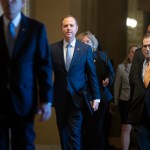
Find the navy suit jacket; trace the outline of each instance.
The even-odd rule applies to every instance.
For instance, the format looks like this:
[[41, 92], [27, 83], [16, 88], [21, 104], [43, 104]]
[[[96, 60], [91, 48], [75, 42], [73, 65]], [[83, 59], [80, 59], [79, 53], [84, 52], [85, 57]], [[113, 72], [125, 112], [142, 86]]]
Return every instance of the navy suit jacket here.
[[66, 96], [67, 90], [69, 91], [72, 96], [73, 101], [75, 106], [78, 108], [82, 107], [82, 96], [79, 94], [86, 88], [87, 84], [87, 79], [89, 83], [90, 82], [92, 93], [93, 99], [98, 99], [100, 98], [99, 87], [95, 68], [92, 51], [91, 47], [77, 40], [75, 46], [73, 57], [68, 72], [66, 71], [63, 50], [63, 41], [58, 42], [50, 46], [50, 52], [52, 63], [54, 74], [54, 101], [53, 105], [56, 107], [61, 107], [65, 106], [66, 102]]
[[[13, 105], [14, 109], [17, 114], [22, 116], [31, 114], [35, 114], [38, 101], [38, 93], [40, 97], [40, 102], [50, 102], [52, 99], [52, 81], [51, 76], [52, 72], [51, 63], [49, 56], [49, 48], [44, 25], [34, 20], [28, 18], [21, 14], [21, 22], [20, 27], [11, 59], [8, 54], [8, 50], [5, 38], [4, 31], [3, 16], [0, 17], [0, 101], [1, 109], [3, 109], [3, 105], [6, 101], [6, 95], [10, 94], [11, 98], [11, 102]], [[8, 88], [8, 84], [10, 88], [10, 93]]]

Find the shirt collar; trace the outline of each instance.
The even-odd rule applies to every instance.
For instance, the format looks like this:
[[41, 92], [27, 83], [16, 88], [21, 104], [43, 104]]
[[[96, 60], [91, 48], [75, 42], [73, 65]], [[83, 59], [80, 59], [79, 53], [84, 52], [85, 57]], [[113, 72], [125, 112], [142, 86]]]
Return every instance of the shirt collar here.
[[147, 58], [145, 58], [144, 63], [148, 63], [150, 60]]
[[[70, 43], [73, 48], [75, 48], [76, 38]], [[63, 43], [64, 41], [64, 47], [66, 47], [69, 43], [64, 39]]]
[[[19, 25], [21, 18], [21, 13], [17, 13], [19, 14], [12, 20], [12, 22], [15, 28], [17, 28]], [[4, 15], [4, 24], [7, 25], [8, 25], [9, 21], [10, 22]]]

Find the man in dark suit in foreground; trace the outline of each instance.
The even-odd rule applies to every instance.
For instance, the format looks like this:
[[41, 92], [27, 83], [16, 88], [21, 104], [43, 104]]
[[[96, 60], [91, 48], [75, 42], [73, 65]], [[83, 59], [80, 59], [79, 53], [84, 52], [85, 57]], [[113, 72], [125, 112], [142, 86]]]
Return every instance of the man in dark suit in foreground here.
[[[89, 80], [92, 92], [92, 96], [94, 101], [92, 106], [95, 112], [98, 108], [100, 100], [100, 96], [98, 83], [91, 47], [77, 40], [76, 40], [75, 36], [78, 30], [78, 24], [76, 19], [72, 16], [66, 16], [61, 23], [62, 32], [64, 36], [64, 40], [51, 45], [50, 48], [52, 62], [54, 73], [54, 102], [53, 104], [55, 108], [56, 112], [57, 125], [59, 132], [61, 144], [63, 150], [81, 150], [81, 126], [83, 118], [83, 113], [84, 103], [81, 92], [87, 87], [87, 80]], [[71, 52], [70, 56], [71, 61], [68, 68], [68, 58], [67, 54], [69, 50]], [[67, 44], [71, 45], [69, 49]]]
[[[52, 96], [52, 81], [51, 76], [52, 72], [51, 63], [49, 56], [49, 51], [45, 28], [43, 24], [36, 21], [28, 18], [24, 16], [21, 12], [21, 10], [25, 4], [25, 0], [1, 0], [1, 2], [4, 13], [0, 18], [0, 150], [9, 150], [11, 145], [11, 150], [35, 150], [34, 141], [35, 137], [34, 128], [34, 117], [37, 112], [37, 107], [38, 103], [40, 104], [39, 111], [41, 115], [41, 121], [45, 121], [50, 117], [51, 113], [51, 108], [50, 108]], [[10, 143], [9, 141], [10, 135], [11, 136]]]
[[[132, 124], [135, 137], [136, 145], [136, 149], [146, 150], [150, 149], [150, 60], [150, 34], [146, 34], [146, 35], [143, 40], [142, 50], [143, 56], [141, 56], [140, 51], [136, 54], [138, 54], [135, 61], [133, 63], [130, 74], [130, 88], [131, 90], [129, 103], [128, 122], [130, 124]], [[149, 68], [149, 74], [146, 73]]]

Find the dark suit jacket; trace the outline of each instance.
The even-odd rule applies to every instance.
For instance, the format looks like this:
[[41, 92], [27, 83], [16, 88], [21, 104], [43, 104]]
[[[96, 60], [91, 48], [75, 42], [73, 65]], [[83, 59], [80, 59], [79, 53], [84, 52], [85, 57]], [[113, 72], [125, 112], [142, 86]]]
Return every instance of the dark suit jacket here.
[[86, 88], [87, 83], [87, 79], [90, 82], [92, 90], [92, 93], [93, 99], [99, 99], [100, 97], [98, 82], [94, 63], [93, 58], [92, 51], [91, 47], [77, 40], [75, 45], [74, 54], [68, 72], [66, 71], [65, 66], [63, 50], [63, 41], [61, 41], [51, 45], [50, 48], [51, 53], [50, 53], [52, 61], [53, 68], [54, 74], [54, 101], [53, 105], [56, 107], [61, 107], [65, 106], [66, 100], [66, 94], [67, 90], [69, 91], [72, 96], [73, 101], [74, 105], [78, 108], [82, 107], [82, 97], [80, 94], [82, 90]]
[[[108, 101], [112, 100], [113, 97], [110, 91], [109, 87], [112, 86], [114, 79], [114, 75], [115, 75], [113, 67], [110, 61], [110, 60], [105, 52], [99, 51], [95, 51], [93, 52], [95, 67], [96, 65], [96, 70], [98, 78], [100, 90], [102, 97], [102, 101], [103, 103], [107, 103]], [[107, 78], [109, 78], [109, 83], [108, 87], [103, 87], [102, 82], [102, 81], [106, 79]]]
[[143, 49], [140, 48], [136, 49], [133, 60], [130, 72], [129, 77], [130, 78], [132, 78], [131, 75], [135, 74], [131, 72], [134, 71], [138, 66], [138, 64], [142, 62], [143, 60], [144, 62], [144, 56], [142, 52], [142, 50]]
[[[0, 103], [1, 109], [5, 108], [4, 103], [7, 102], [6, 95], [11, 94], [11, 102], [13, 106], [16, 113], [21, 116], [35, 113], [38, 101], [37, 93], [40, 95], [40, 102], [47, 102], [51, 101], [52, 97], [52, 83], [51, 76], [52, 72], [50, 59], [49, 56], [49, 51], [46, 33], [44, 25], [34, 20], [28, 18], [21, 14], [21, 23], [17, 38], [15, 44], [12, 56], [13, 57], [9, 58], [7, 45], [5, 40], [4, 31], [3, 16], [0, 17], [0, 74]], [[11, 92], [8, 92], [8, 84], [9, 84]], [[37, 82], [38, 84], [38, 91], [37, 91]]]
[[149, 112], [150, 104], [149, 102], [150, 98], [150, 88], [148, 88], [146, 89], [143, 82], [142, 72], [143, 66], [143, 61], [139, 61], [139, 62], [135, 68], [132, 68], [131, 74], [129, 79], [130, 81], [130, 85], [131, 93], [129, 103], [128, 121], [128, 123], [133, 124], [141, 123], [145, 116], [145, 112], [150, 119], [150, 110]]

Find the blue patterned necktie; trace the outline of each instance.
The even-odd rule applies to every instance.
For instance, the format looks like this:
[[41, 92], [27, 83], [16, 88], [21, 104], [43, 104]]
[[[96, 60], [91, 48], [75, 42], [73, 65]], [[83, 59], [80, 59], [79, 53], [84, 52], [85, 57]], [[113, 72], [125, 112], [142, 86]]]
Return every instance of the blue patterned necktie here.
[[72, 47], [70, 43], [67, 45], [66, 59], [66, 69], [68, 72], [70, 64], [72, 59], [71, 54], [71, 47]]
[[15, 39], [16, 31], [15, 33], [15, 28], [12, 22], [11, 21], [8, 25], [7, 36], [7, 41], [9, 52], [10, 58], [12, 55], [13, 49], [14, 47]]

